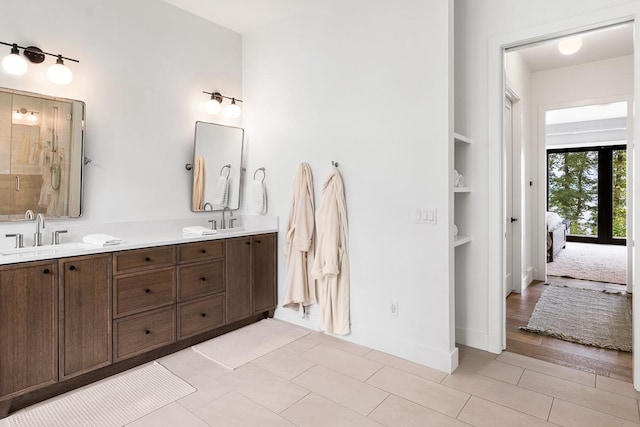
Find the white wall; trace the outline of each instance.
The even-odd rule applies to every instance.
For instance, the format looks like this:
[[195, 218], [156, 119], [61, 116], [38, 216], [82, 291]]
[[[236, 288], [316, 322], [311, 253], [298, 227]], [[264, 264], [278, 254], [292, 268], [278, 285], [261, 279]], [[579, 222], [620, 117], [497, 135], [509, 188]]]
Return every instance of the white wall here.
[[[475, 305], [458, 318], [460, 323], [474, 326], [476, 333], [475, 342], [484, 342], [478, 347], [496, 352], [502, 348], [502, 342], [496, 331], [499, 327], [496, 314], [500, 315], [500, 310], [491, 308], [499, 297], [500, 283], [496, 273], [501, 267], [500, 251], [494, 247], [500, 238], [500, 229], [495, 226], [497, 219], [489, 214], [497, 210], [500, 198], [499, 166], [500, 138], [489, 137], [494, 131], [489, 128], [491, 115], [500, 113], [488, 101], [497, 94], [492, 92], [491, 81], [489, 74], [490, 56], [497, 52], [489, 52], [490, 41], [494, 38], [539, 27], [545, 27], [556, 21], [573, 19], [577, 16], [590, 13], [597, 15], [601, 10], [628, 3], [638, 3], [622, 0], [568, 0], [561, 2], [546, 0], [531, 2], [504, 0], [457, 0], [455, 4], [455, 61], [455, 130], [473, 138], [475, 142], [470, 148], [470, 156], [478, 160], [467, 173], [474, 176], [472, 210], [475, 214], [472, 221], [473, 242], [469, 247], [467, 269], [473, 272], [456, 292]], [[576, 19], [576, 26], [581, 25], [582, 20]], [[534, 191], [542, 183], [534, 183]]]
[[[84, 217], [81, 221], [102, 221], [177, 218], [191, 216], [190, 207], [191, 174], [185, 170], [184, 164], [192, 161], [195, 120], [212, 121], [238, 125], [238, 121], [226, 123], [204, 112], [203, 105], [207, 98], [201, 91], [214, 89], [242, 98], [242, 41], [240, 35], [157, 0], [51, 0], [34, 2], [5, 2], [0, 19], [0, 41], [37, 46], [44, 50], [77, 59], [80, 63], [67, 63], [74, 73], [74, 81], [67, 87], [50, 84], [46, 78], [46, 67], [56, 59], [48, 58], [45, 63], [31, 66], [29, 72], [21, 77], [10, 76], [0, 69], [0, 86], [86, 101], [86, 155], [94, 160], [86, 167]], [[10, 48], [1, 47], [0, 56], [7, 54]]]
[[[532, 102], [533, 108], [532, 113], [533, 125], [531, 129], [531, 137], [535, 149], [530, 158], [531, 166], [540, 175], [538, 181], [544, 181], [546, 164], [544, 141], [541, 131], [544, 124], [544, 110], [573, 106], [586, 103], [610, 102], [614, 100], [628, 100], [633, 98], [634, 56], [625, 56], [591, 63], [532, 73]], [[540, 213], [546, 207], [546, 194], [544, 186], [538, 186], [537, 202], [532, 213], [536, 219], [535, 240], [539, 245], [534, 253], [535, 275], [536, 280], [545, 280], [546, 251], [545, 224], [541, 222]]]
[[[321, 2], [315, 8], [244, 36], [244, 59], [245, 125], [249, 139], [248, 171], [264, 165], [269, 194], [269, 212], [280, 217], [279, 251], [285, 234], [294, 175], [300, 162], [309, 162], [314, 174], [316, 205], [320, 205], [321, 186], [334, 161], [338, 161], [345, 184], [349, 222], [349, 251], [351, 266], [351, 309], [352, 333], [346, 339], [446, 370], [454, 369], [458, 359], [451, 340], [449, 265], [449, 97], [450, 69], [448, 65], [450, 1], [434, 1], [334, 0]], [[316, 309], [306, 321], [290, 310], [277, 309], [276, 316], [314, 329], [318, 324]], [[437, 208], [437, 225], [415, 225], [415, 208]], [[284, 294], [284, 257], [279, 258], [279, 296]], [[399, 317], [388, 316], [390, 301], [399, 301]]]

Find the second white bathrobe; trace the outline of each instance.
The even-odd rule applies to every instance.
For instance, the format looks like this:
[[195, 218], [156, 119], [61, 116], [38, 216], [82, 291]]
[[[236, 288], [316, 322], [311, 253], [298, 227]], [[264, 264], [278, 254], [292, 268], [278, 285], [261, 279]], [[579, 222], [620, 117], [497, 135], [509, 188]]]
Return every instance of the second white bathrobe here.
[[315, 228], [314, 213], [314, 194], [312, 173], [308, 163], [301, 163], [299, 167], [294, 181], [292, 203], [290, 209], [288, 226], [284, 246], [284, 252], [286, 259], [286, 291], [283, 303], [284, 307], [295, 309], [304, 313], [304, 307], [317, 303], [315, 280], [311, 273], [314, 260], [314, 232]]
[[321, 314], [321, 329], [328, 332], [339, 335], [347, 335], [350, 331], [350, 285], [348, 252], [347, 248], [348, 238], [348, 229], [346, 205], [343, 182], [340, 173], [334, 168], [323, 185], [321, 205], [316, 213], [317, 243], [316, 256], [313, 269], [314, 276], [318, 281], [318, 297]]

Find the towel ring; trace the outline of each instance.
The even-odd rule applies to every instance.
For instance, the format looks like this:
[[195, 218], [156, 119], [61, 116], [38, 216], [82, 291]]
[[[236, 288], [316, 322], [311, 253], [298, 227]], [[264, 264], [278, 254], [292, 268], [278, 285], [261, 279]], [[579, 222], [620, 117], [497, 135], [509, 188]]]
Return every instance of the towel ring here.
[[261, 171], [262, 171], [262, 175], [263, 174], [261, 182], [264, 183], [265, 177], [266, 179], [266, 175], [265, 168], [264, 167], [260, 167], [254, 171], [253, 178], [255, 182], [256, 176], [256, 174]]
[[228, 178], [230, 175], [231, 168], [231, 164], [227, 164], [222, 167], [220, 171], [220, 176], [223, 176], [223, 171], [224, 173], [225, 168], [228, 168], [227, 175], [224, 177]]

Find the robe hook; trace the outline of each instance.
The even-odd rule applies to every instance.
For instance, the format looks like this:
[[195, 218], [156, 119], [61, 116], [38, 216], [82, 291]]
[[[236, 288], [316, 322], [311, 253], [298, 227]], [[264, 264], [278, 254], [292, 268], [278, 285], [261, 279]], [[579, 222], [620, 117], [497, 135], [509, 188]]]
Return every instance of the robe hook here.
[[336, 167], [336, 169], [339, 165], [339, 163], [335, 161], [331, 161], [332, 166]]

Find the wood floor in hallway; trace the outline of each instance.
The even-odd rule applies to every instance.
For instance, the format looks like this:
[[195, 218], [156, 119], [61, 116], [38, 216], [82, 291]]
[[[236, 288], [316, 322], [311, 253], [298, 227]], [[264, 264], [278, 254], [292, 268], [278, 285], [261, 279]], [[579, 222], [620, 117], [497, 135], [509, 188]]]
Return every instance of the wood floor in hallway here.
[[539, 298], [546, 286], [543, 282], [535, 282], [521, 294], [512, 293], [507, 298], [506, 330], [507, 334], [507, 351], [520, 354], [544, 361], [585, 371], [596, 374], [630, 382], [632, 381], [632, 353], [604, 349], [563, 341], [558, 339], [520, 330], [519, 327], [526, 326], [530, 317]]

